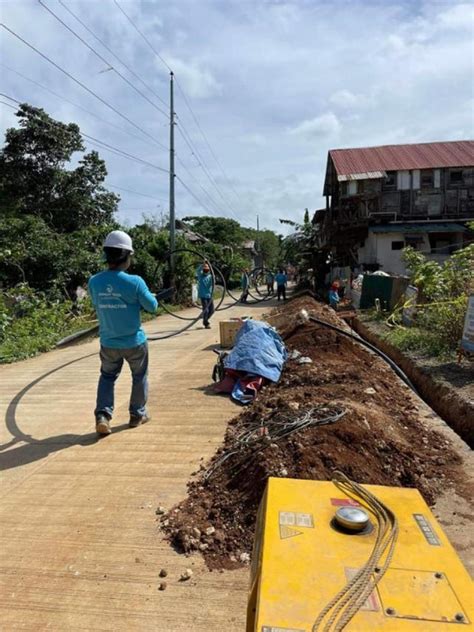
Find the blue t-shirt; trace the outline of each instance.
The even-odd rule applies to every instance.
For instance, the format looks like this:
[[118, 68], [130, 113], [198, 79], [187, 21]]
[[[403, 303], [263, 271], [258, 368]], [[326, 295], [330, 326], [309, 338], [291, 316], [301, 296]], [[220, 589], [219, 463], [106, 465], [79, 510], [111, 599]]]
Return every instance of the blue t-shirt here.
[[146, 340], [146, 335], [141, 327], [140, 308], [152, 313], [156, 311], [158, 304], [156, 298], [152, 295], [143, 279], [139, 276], [129, 274], [123, 271], [107, 270], [94, 275], [89, 281], [88, 286], [90, 295], [98, 317], [101, 346], [113, 348], [132, 348], [143, 344]]
[[208, 273], [204, 273], [200, 266], [196, 272], [196, 276], [198, 283], [198, 298], [203, 299], [208, 299], [212, 298], [213, 292], [213, 284], [214, 286], [213, 278], [210, 272]]
[[330, 305], [338, 304], [340, 300], [339, 294], [338, 294], [337, 290], [330, 289], [328, 297], [329, 297], [329, 301]]
[[276, 282], [278, 286], [286, 285], [287, 281], [287, 275], [284, 273], [277, 273], [275, 277]]

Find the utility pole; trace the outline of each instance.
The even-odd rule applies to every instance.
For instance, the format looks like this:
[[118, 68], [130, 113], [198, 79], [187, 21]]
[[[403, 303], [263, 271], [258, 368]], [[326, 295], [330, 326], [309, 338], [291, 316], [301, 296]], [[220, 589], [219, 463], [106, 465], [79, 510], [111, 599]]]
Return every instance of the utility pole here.
[[[170, 159], [169, 174], [170, 178], [169, 183], [169, 211], [170, 233], [170, 251], [174, 254], [175, 246], [175, 160], [174, 137], [175, 116], [174, 107], [174, 74], [171, 70], [170, 75]], [[172, 297], [174, 297], [175, 283], [175, 256], [171, 253], [170, 260], [170, 286], [172, 289]]]

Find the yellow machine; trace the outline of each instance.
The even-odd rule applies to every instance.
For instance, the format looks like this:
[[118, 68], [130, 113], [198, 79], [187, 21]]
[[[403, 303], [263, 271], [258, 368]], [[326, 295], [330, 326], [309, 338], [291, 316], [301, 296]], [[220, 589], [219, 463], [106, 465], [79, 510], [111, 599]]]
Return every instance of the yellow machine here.
[[[247, 632], [311, 632], [317, 616], [330, 601], [365, 564], [375, 545], [378, 528], [373, 516], [331, 482], [270, 478], [258, 513], [247, 618]], [[366, 600], [344, 629], [351, 632], [383, 631], [392, 632], [440, 632], [474, 628], [474, 594], [472, 581], [440, 526], [417, 490], [369, 485], [363, 487], [390, 508], [398, 520], [398, 535], [387, 570]]]

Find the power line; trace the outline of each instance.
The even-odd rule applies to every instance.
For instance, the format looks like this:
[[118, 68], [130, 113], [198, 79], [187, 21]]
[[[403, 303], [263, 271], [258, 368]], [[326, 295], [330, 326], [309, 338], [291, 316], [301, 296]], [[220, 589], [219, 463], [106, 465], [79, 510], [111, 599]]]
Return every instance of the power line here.
[[182, 167], [203, 191], [211, 202], [215, 207], [217, 212], [219, 212], [219, 206], [216, 202], [195, 176], [194, 176], [190, 170], [178, 156], [178, 161]]
[[140, 136], [136, 135], [129, 131], [99, 116], [90, 110], [73, 101], [70, 100], [47, 87], [15, 70], [7, 65], [0, 63], [0, 67], [5, 68], [27, 81], [39, 87], [57, 98], [78, 108], [105, 124], [141, 142], [146, 143], [151, 146], [151, 143], [150, 143]]
[[197, 148], [193, 147], [191, 139], [189, 138], [189, 134], [184, 132], [183, 126], [178, 124], [177, 128], [183, 138], [198, 162], [198, 165], [203, 171], [211, 184], [216, 190], [220, 197], [221, 197], [233, 216], [238, 219], [234, 211], [226, 199], [222, 194], [219, 188], [212, 177], [204, 163], [202, 157], [198, 152]]
[[[58, 0], [65, 10], [69, 12], [102, 46], [116, 59], [138, 80], [161, 102], [168, 107], [168, 105], [164, 99], [160, 96], [131, 68], [99, 37], [61, 0]], [[169, 118], [168, 114], [165, 115]]]
[[156, 201], [167, 201], [167, 199], [146, 194], [137, 191], [112, 184], [107, 182], [106, 185], [107, 186], [111, 188], [126, 192], [132, 194], [147, 198], [152, 199]]
[[[113, 0], [115, 4], [128, 21], [143, 39], [154, 54], [164, 65], [168, 71], [173, 72], [172, 68], [153, 46], [149, 40], [125, 11], [118, 2], [117, 0]], [[222, 194], [217, 184], [206, 169], [203, 166], [205, 162], [201, 155], [199, 158], [202, 167], [205, 171], [206, 175], [218, 192], [230, 210], [232, 215], [238, 220], [238, 218], [232, 206], [226, 198]], [[176, 80], [179, 89], [202, 135], [205, 140], [206, 144], [210, 147], [210, 145], [202, 130], [182, 88], [181, 87], [178, 80]], [[190, 149], [193, 153], [200, 154], [196, 150]], [[210, 148], [215, 159], [217, 159], [212, 151], [212, 148]], [[184, 129], [183, 125], [180, 126]]]
[[0, 26], [6, 30], [16, 38], [47, 61], [57, 69], [97, 99], [103, 104], [145, 135], [150, 138], [159, 146], [167, 150], [168, 148], [157, 140], [142, 128], [135, 123], [129, 118], [118, 110], [104, 99], [98, 95], [84, 84], [35, 47], [24, 39], [19, 35], [1, 22]]
[[208, 211], [211, 215], [214, 214], [212, 210], [205, 204], [202, 201], [178, 175], [176, 175], [176, 178], [192, 197], [199, 203], [201, 207]]
[[[225, 172], [221, 164], [211, 146], [191, 106], [187, 97], [178, 80], [175, 81], [183, 97], [184, 101], [190, 112], [196, 125], [200, 132], [208, 148], [216, 163], [220, 169], [225, 179], [229, 182], [231, 181]], [[233, 191], [233, 192], [240, 202], [239, 196], [231, 184], [229, 188]]]
[[39, 4], [47, 11], [61, 24], [95, 55], [100, 60], [115, 73], [153, 107], [162, 114], [168, 118], [168, 114], [151, 100], [119, 71], [111, 65], [111, 63], [107, 60], [90, 45], [68, 25], [53, 11], [41, 0], [38, 0]]
[[[149, 162], [141, 158], [128, 153], [121, 149], [113, 146], [101, 140], [91, 136], [83, 132], [79, 132], [82, 137], [89, 140], [105, 149], [112, 152], [117, 155], [145, 165], [165, 173], [169, 174], [168, 170], [164, 168]], [[0, 95], [15, 102], [19, 105], [21, 105], [20, 101], [1, 92]]]
[[142, 37], [149, 47], [165, 66], [169, 72], [173, 72], [172, 68], [168, 64], [165, 60], [155, 49], [151, 43], [141, 30], [139, 29], [133, 21], [128, 15], [117, 1], [118, 0], [114, 0], [115, 5], [116, 5], [128, 21], [132, 26], [140, 35]]
[[97, 144], [103, 148], [112, 152], [120, 156], [142, 164], [148, 166], [164, 173], [169, 174], [168, 170], [164, 168], [154, 164], [147, 161], [122, 150], [114, 147], [104, 142], [86, 134], [81, 131], [81, 135], [93, 143]]

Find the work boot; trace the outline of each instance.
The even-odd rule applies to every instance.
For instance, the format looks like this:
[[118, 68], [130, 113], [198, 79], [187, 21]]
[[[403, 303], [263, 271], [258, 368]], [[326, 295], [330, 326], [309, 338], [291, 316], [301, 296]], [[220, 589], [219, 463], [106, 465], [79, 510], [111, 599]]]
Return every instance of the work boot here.
[[104, 436], [111, 434], [110, 421], [107, 416], [103, 414], [99, 414], [96, 418], [96, 431], [99, 435]]
[[136, 415], [131, 413], [130, 415], [129, 424], [129, 428], [135, 428], [147, 422], [151, 419], [147, 414], [141, 415]]

